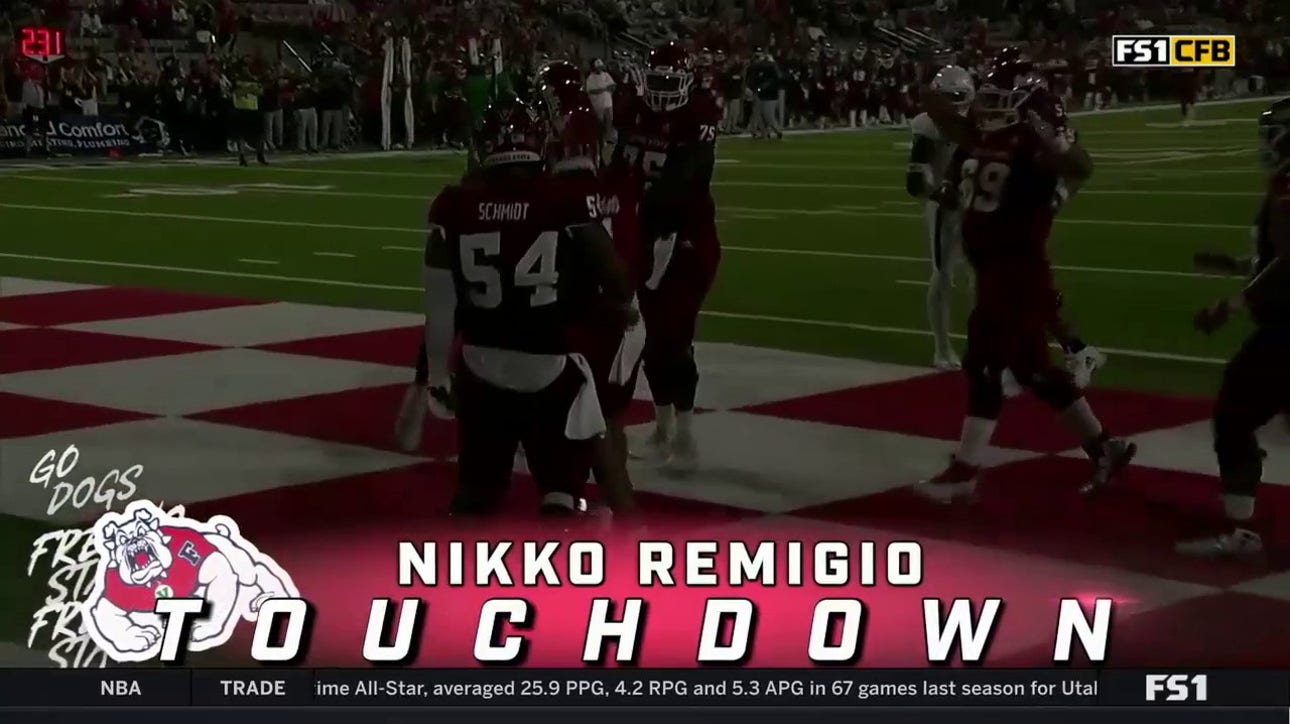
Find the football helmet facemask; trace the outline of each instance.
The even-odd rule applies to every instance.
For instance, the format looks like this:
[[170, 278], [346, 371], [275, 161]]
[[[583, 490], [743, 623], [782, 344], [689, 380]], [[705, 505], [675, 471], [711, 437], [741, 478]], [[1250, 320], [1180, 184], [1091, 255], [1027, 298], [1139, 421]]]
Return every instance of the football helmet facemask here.
[[1023, 85], [1018, 88], [1018, 80], [1028, 77], [1033, 70], [1029, 63], [1011, 63], [996, 68], [988, 74], [976, 92], [972, 108], [975, 117], [981, 129], [985, 131], [993, 131], [1015, 124], [1021, 119], [1020, 108], [1039, 88], [1032, 85]]
[[647, 103], [653, 110], [662, 112], [674, 110], [683, 106], [688, 102], [694, 80], [693, 63], [688, 51], [676, 42], [670, 42], [652, 50], [649, 54], [639, 85], [643, 90], [643, 95]]

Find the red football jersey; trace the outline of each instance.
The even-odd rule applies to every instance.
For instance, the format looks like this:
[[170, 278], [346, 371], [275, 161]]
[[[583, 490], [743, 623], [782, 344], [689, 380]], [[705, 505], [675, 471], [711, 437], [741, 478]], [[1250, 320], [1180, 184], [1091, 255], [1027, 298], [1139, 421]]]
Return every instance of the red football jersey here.
[[645, 248], [641, 241], [639, 209], [641, 198], [641, 182], [632, 169], [618, 165], [611, 165], [600, 173], [600, 206], [602, 217], [612, 237], [615, 248], [628, 273], [633, 288], [639, 288], [648, 272], [649, 264]]
[[198, 575], [202, 562], [217, 550], [202, 533], [188, 528], [160, 527], [162, 537], [169, 537], [167, 547], [173, 557], [172, 565], [165, 573], [147, 584], [137, 585], [127, 584], [115, 569], [109, 568], [103, 594], [107, 600], [126, 612], [154, 612], [157, 598], [196, 598], [199, 586]]
[[619, 132], [627, 161], [642, 172], [646, 179], [656, 178], [662, 173], [668, 154], [674, 147], [694, 143], [715, 144], [722, 115], [713, 94], [698, 87], [692, 87], [690, 99], [686, 104], [672, 111], [661, 112], [651, 109], [642, 97], [636, 96], [620, 117]]
[[1041, 157], [1041, 142], [1028, 124], [1018, 123], [990, 133], [983, 133], [971, 147], [959, 149], [957, 171], [959, 182], [963, 249], [978, 276], [978, 304], [990, 306], [992, 300], [1005, 306], [1031, 291], [1038, 295], [1051, 294], [1052, 284], [1046, 246], [1055, 215], [1053, 201], [1059, 180], [1056, 173], [1045, 167]]
[[598, 197], [594, 188], [564, 178], [541, 176], [501, 183], [478, 181], [445, 187], [436, 198], [430, 210], [430, 224], [440, 229], [456, 284], [458, 296], [457, 327], [463, 343], [540, 354], [563, 354], [573, 350], [567, 331], [582, 301], [597, 290], [581, 272], [578, 258], [561, 251], [568, 228], [598, 219]]

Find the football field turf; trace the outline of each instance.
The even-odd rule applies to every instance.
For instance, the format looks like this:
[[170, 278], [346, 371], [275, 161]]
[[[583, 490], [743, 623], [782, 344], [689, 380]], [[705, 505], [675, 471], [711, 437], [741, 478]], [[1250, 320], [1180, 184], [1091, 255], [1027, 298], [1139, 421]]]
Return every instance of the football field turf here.
[[[904, 193], [908, 131], [802, 134], [777, 142], [721, 140], [715, 186], [724, 257], [700, 330], [702, 469], [688, 482], [637, 469], [649, 507], [748, 532], [748, 517], [773, 516], [880, 538], [918, 535], [939, 570], [924, 595], [1008, 596], [1010, 607], [1050, 606], [1062, 595], [1113, 595], [1128, 608], [1116, 623], [1124, 663], [1285, 664], [1290, 650], [1290, 561], [1277, 558], [1230, 570], [1171, 558], [1172, 539], [1193, 525], [1216, 488], [1207, 436], [1208, 398], [1247, 324], [1241, 319], [1210, 339], [1191, 330], [1193, 312], [1241, 283], [1194, 271], [1191, 259], [1199, 249], [1247, 255], [1262, 188], [1255, 153], [1256, 102], [1202, 107], [1194, 127], [1179, 128], [1176, 109], [1081, 116], [1075, 122], [1097, 165], [1094, 178], [1060, 215], [1050, 246], [1070, 320], [1110, 358], [1090, 397], [1114, 430], [1138, 438], [1144, 452], [1122, 492], [1086, 506], [1073, 502], [1085, 466], [1071, 442], [1030, 399], [1012, 404], [1001, 425], [980, 509], [966, 514], [916, 503], [905, 488], [943, 465], [956, 437], [962, 408], [961, 375], [931, 374], [924, 305], [928, 258], [921, 205]], [[391, 539], [426, 537], [424, 511], [442, 511], [450, 472], [451, 432], [432, 428], [424, 455], [401, 456], [389, 440], [390, 419], [416, 345], [425, 212], [435, 191], [461, 173], [463, 156], [395, 153], [276, 159], [270, 167], [241, 168], [227, 161], [0, 165], [0, 538], [15, 555], [0, 566], [0, 640], [22, 642], [47, 586], [48, 561], [26, 572], [32, 541], [50, 527], [90, 520], [92, 506], [45, 516], [49, 491], [26, 481], [43, 451], [80, 446], [86, 476], [137, 463], [146, 467], [138, 498], [195, 504], [202, 515], [229, 513], [256, 534], [324, 612], [318, 628], [352, 637], [371, 596], [393, 595]], [[1045, 659], [1045, 626], [1018, 612], [1001, 661], [1025, 666]], [[1290, 513], [1290, 439], [1271, 437], [1266, 506]], [[874, 631], [866, 664], [920, 665], [921, 653], [898, 631]], [[338, 638], [315, 647], [316, 662], [351, 664], [355, 647]], [[966, 274], [957, 281], [956, 329], [972, 294]], [[678, 664], [663, 643], [645, 665]], [[326, 527], [342, 523], [344, 542], [323, 543]], [[797, 661], [769, 645], [761, 663]], [[1205, 626], [1192, 643], [1177, 641], [1179, 628]], [[648, 421], [647, 395], [641, 395], [632, 422]], [[549, 648], [534, 659], [568, 664]], [[436, 650], [430, 663], [463, 663]], [[336, 577], [336, 559], [356, 578]]]
[[[0, 169], [0, 216], [3, 220], [3, 267], [10, 275], [150, 286], [393, 309], [416, 310], [425, 212], [436, 190], [459, 174], [462, 156], [389, 155], [279, 163], [266, 168], [213, 165], [110, 164], [90, 169]], [[701, 329], [706, 339], [918, 365], [930, 360], [924, 305], [928, 253], [919, 204], [903, 191], [908, 131], [793, 136], [782, 142], [721, 141], [715, 187], [725, 256]], [[1097, 165], [1095, 177], [1061, 215], [1050, 246], [1071, 317], [1091, 343], [1114, 351], [1099, 384], [1171, 392], [1211, 392], [1217, 381], [1216, 367], [1242, 333], [1240, 324], [1211, 340], [1190, 331], [1192, 312], [1236, 283], [1195, 273], [1191, 254], [1202, 249], [1249, 253], [1249, 230], [1261, 196], [1253, 120], [1261, 102], [1203, 107], [1196, 127], [1180, 129], [1174, 109], [1083, 117], [1075, 122]], [[970, 293], [966, 276], [960, 280], [960, 320]]]

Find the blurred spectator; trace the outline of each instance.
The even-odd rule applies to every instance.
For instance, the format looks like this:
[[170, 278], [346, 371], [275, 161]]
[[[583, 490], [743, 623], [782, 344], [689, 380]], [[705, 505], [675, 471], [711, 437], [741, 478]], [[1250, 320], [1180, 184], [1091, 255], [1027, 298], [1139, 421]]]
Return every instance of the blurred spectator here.
[[105, 28], [97, 4], [91, 4], [83, 11], [80, 21], [80, 35], [83, 37], [104, 37], [110, 34]]

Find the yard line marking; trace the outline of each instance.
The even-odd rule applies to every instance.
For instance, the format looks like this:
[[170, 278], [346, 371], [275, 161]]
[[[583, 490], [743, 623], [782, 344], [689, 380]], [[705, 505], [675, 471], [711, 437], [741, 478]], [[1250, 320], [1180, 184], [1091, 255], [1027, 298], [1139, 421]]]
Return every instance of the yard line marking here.
[[247, 258], [239, 258], [238, 261], [243, 263], [261, 265], [277, 265], [280, 263], [274, 260], [270, 260]]
[[[313, 189], [255, 184], [237, 184], [218, 188], [233, 191], [363, 198], [379, 198], [427, 202], [434, 194], [410, 194]], [[1265, 194], [1261, 191], [1173, 189], [1163, 188], [1132, 188], [1104, 189], [1093, 188], [1080, 190], [1080, 196], [1135, 196], [1260, 197]], [[713, 186], [794, 189], [850, 189], [885, 192], [904, 195], [907, 191], [898, 185], [886, 185], [847, 183], [730, 180], [715, 180]], [[8, 174], [0, 177], [24, 180], [138, 187], [146, 187], [148, 183], [138, 180], [110, 179], [93, 179], [68, 176]], [[336, 175], [370, 175], [400, 177], [457, 177], [450, 174], [425, 174], [418, 172], [357, 171], [306, 169], [303, 171]], [[758, 211], [792, 213], [792, 210], [772, 210], [721, 206], [722, 211]], [[830, 209], [798, 209], [797, 213], [829, 214], [838, 212]], [[209, 184], [179, 184], [167, 183], [166, 187], [183, 188], [189, 186], [197, 188], [211, 188]], [[1133, 166], [1135, 173], [1141, 173], [1142, 161], [1127, 161], [1122, 165]], [[1189, 176], [1192, 172], [1179, 172], [1178, 176]], [[1224, 168], [1224, 174], [1236, 171]], [[1252, 169], [1246, 169], [1245, 173], [1257, 173]], [[873, 167], [889, 170], [894, 167]], [[294, 172], [302, 169], [287, 169]]]
[[920, 286], [924, 287], [928, 285], [928, 281], [924, 280], [896, 279], [894, 283], [902, 285]]
[[[258, 273], [242, 272], [104, 260], [79, 259], [0, 252], [0, 258], [5, 258], [77, 265], [135, 269], [220, 277], [254, 279], [316, 285], [407, 292], [423, 293], [422, 287], [370, 283]], [[770, 322], [914, 336], [932, 336], [929, 330], [828, 320], [816, 320], [769, 315], [714, 311], [706, 310], [700, 313], [707, 317]], [[1226, 365], [1226, 359], [1106, 347], [1100, 347], [1106, 352], [1124, 357], [1162, 360], [1217, 365]], [[951, 334], [955, 339], [966, 339], [964, 334]]]
[[357, 256], [353, 253], [337, 252], [331, 252], [320, 251], [312, 253], [314, 256], [340, 258], [354, 258]]
[[[857, 330], [870, 332], [931, 337], [932, 333], [928, 330], [826, 320], [816, 320], [768, 315], [710, 311], [705, 310], [700, 314], [710, 317], [772, 322], [797, 325]], [[1098, 347], [1107, 353], [1124, 357], [1173, 361], [1215, 365], [1226, 365], [1227, 359], [1106, 347]], [[948, 336], [957, 339], [966, 339], [966, 335], [955, 333]]]
[[[922, 256], [872, 254], [867, 253], [821, 250], [750, 247], [723, 245], [721, 250], [739, 252], [846, 258], [880, 261], [929, 263], [930, 258]], [[1129, 269], [1072, 265], [1051, 265], [1052, 269], [1062, 271], [1170, 277], [1187, 278], [1227, 279], [1232, 278], [1224, 275], [1169, 270]]]
[[380, 247], [384, 250], [399, 251], [406, 251], [423, 252], [426, 250], [421, 247], [406, 246], [390, 245]]
[[155, 218], [209, 222], [220, 222], [238, 224], [364, 231], [376, 231], [423, 234], [426, 230], [417, 228], [356, 225], [262, 219], [247, 219], [243, 218], [116, 209], [106, 209], [2, 203], [0, 208], [41, 211], [94, 214], [148, 218]]
[[[372, 226], [241, 218], [110, 209], [97, 209], [70, 207], [57, 207], [0, 203], [0, 208], [60, 212], [84, 213], [136, 217], [160, 218], [195, 221], [274, 226], [424, 234], [426, 230], [418, 228]], [[800, 249], [785, 249], [723, 245], [723, 250], [736, 252], [861, 259], [880, 261], [911, 262], [927, 263], [926, 257], [873, 254], [854, 252]], [[1053, 269], [1065, 271], [1191, 278], [1225, 278], [1217, 275], [1181, 271], [1054, 265]], [[1068, 223], [1108, 223], [1132, 225], [1137, 224], [1165, 224], [1170, 222], [1120, 222], [1085, 220], [1067, 220]], [[1168, 225], [1247, 229], [1245, 225], [1170, 224]], [[866, 215], [889, 216], [903, 218], [923, 218], [917, 214], [876, 213]], [[407, 246], [387, 246], [383, 249], [422, 252], [422, 248]]]
[[0, 252], [0, 258], [8, 258], [51, 263], [133, 269], [190, 274], [206, 276], [249, 279], [376, 290], [424, 293], [423, 288], [418, 286], [407, 286], [290, 276], [284, 275], [185, 267], [104, 260], [78, 259]]

